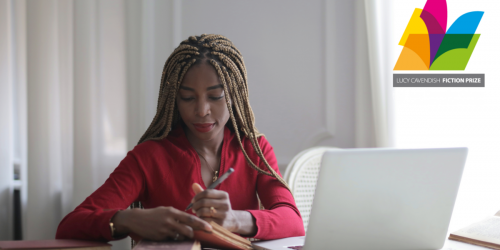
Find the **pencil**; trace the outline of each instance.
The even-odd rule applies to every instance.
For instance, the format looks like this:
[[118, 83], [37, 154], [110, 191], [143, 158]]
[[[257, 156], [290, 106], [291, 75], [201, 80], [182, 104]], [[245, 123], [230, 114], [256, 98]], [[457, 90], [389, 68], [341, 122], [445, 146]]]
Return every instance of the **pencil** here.
[[[234, 172], [234, 170], [235, 169], [231, 168], [226, 172], [219, 178], [208, 187], [207, 186], [207, 190], [209, 189], [213, 189], [223, 182], [228, 176]], [[193, 203], [190, 203], [185, 210], [186, 211], [188, 211], [193, 205]]]

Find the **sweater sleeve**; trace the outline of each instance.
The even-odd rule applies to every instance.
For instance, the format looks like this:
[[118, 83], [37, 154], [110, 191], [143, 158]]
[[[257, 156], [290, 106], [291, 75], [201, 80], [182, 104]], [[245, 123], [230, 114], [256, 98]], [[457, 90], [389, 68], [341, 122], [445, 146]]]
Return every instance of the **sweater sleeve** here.
[[129, 152], [116, 169], [111, 174], [104, 184], [88, 197], [61, 221], [58, 227], [56, 235], [56, 239], [73, 239], [96, 240], [103, 240], [107, 241], [116, 239], [111, 237], [111, 233], [109, 223], [111, 219], [117, 211], [125, 209], [132, 203], [136, 201], [145, 188], [144, 174], [139, 165], [133, 153]]
[[[265, 210], [248, 210], [256, 220], [257, 232], [254, 238], [264, 240], [268, 240], [288, 237], [301, 236], [305, 235], [302, 219], [299, 211], [296, 206], [293, 196], [278, 180], [270, 176], [259, 174], [257, 180], [257, 192]], [[275, 155], [272, 147], [264, 137], [260, 137], [259, 142], [264, 156], [272, 168], [281, 176]], [[262, 162], [260, 168], [267, 169]]]

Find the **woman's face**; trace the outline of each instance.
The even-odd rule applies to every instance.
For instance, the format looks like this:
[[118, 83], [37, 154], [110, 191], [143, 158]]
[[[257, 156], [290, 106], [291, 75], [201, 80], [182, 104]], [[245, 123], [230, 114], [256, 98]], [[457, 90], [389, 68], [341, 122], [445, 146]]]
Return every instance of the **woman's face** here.
[[225, 97], [229, 98], [224, 91], [218, 76], [213, 66], [205, 62], [190, 67], [186, 73], [180, 86], [176, 101], [179, 112], [182, 119], [187, 126], [190, 132], [200, 140], [209, 140], [213, 139], [218, 135], [223, 132], [224, 127], [230, 116], [227, 107]]

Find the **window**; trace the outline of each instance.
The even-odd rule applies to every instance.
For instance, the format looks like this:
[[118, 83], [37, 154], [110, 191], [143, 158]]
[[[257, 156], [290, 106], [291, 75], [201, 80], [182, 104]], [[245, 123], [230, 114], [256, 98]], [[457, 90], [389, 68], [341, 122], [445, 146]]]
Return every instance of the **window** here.
[[[445, 74], [454, 73], [485, 73], [485, 87], [469, 88], [461, 87], [421, 88], [393, 88], [394, 106], [394, 135], [396, 147], [426, 148], [433, 147], [450, 147], [467, 146], [469, 150], [466, 164], [450, 227], [451, 231], [492, 215], [500, 209], [500, 83], [499, 64], [500, 51], [498, 47], [499, 35], [497, 26], [500, 21], [500, 3], [495, 1], [448, 1], [447, 29], [462, 14], [472, 11], [485, 11], [484, 15], [475, 33], [481, 35], [465, 70], [461, 71], [422, 71], [394, 72], [395, 73], [441, 73]], [[402, 50], [402, 46], [397, 45], [415, 8], [423, 8], [426, 0], [412, 0], [410, 1], [392, 1], [393, 6], [392, 27], [393, 33], [390, 41], [394, 56], [391, 67], [393, 68]]]

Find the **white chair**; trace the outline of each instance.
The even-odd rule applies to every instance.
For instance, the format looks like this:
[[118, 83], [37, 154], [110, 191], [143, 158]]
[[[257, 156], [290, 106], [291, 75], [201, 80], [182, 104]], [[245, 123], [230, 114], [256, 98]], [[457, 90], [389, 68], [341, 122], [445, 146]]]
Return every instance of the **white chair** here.
[[314, 147], [302, 151], [294, 157], [288, 165], [284, 177], [285, 181], [287, 182], [294, 196], [296, 204], [301, 214], [303, 220], [304, 228], [307, 232], [307, 227], [311, 210], [311, 206], [313, 201], [316, 183], [323, 154], [326, 150], [338, 149], [331, 147]]

